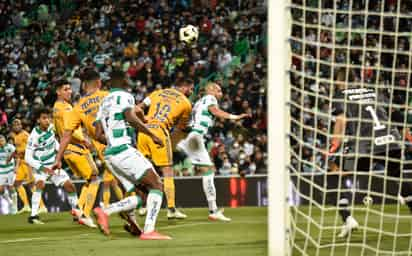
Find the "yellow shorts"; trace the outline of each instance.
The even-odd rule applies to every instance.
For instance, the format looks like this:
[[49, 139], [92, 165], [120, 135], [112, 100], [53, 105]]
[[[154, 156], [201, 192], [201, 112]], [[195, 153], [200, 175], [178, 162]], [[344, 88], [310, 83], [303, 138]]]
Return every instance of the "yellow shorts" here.
[[138, 133], [137, 147], [140, 152], [146, 157], [152, 160], [153, 163], [157, 166], [172, 166], [173, 162], [172, 153], [172, 147], [169, 132], [164, 128], [156, 124], [150, 124], [146, 126], [157, 136], [161, 139], [164, 145], [165, 146], [161, 147], [153, 142], [153, 141], [150, 137], [143, 133]]
[[16, 170], [16, 181], [23, 181], [27, 183], [31, 183], [34, 182], [34, 178], [31, 167], [22, 159], [20, 159], [19, 162], [19, 164]]
[[92, 175], [92, 174], [97, 175], [98, 171], [96, 166], [90, 153], [81, 153], [70, 151], [66, 151], [64, 154], [64, 159], [71, 170], [72, 170], [73, 174], [86, 180], [89, 180]]

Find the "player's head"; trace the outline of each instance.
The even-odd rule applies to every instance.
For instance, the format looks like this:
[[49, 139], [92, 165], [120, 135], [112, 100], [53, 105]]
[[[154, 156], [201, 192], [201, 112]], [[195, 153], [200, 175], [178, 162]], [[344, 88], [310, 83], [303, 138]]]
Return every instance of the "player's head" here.
[[5, 136], [4, 135], [0, 135], [0, 147], [4, 147], [5, 146], [7, 142]]
[[177, 89], [181, 92], [186, 96], [188, 97], [189, 96], [193, 93], [194, 83], [195, 82], [191, 79], [186, 78], [182, 78], [182, 79], [177, 80], [176, 85]]
[[35, 117], [38, 124], [40, 128], [40, 129], [45, 130], [50, 126], [50, 111], [48, 108], [44, 107], [41, 107], [36, 113]]
[[55, 84], [56, 93], [58, 98], [58, 100], [63, 100], [67, 102], [69, 102], [71, 101], [72, 91], [71, 85], [67, 80], [63, 79], [56, 81]]
[[15, 133], [19, 133], [22, 129], [22, 124], [20, 119], [17, 118], [13, 120], [12, 123], [12, 129]]
[[212, 82], [210, 82], [206, 85], [205, 89], [205, 93], [209, 95], [213, 95], [217, 100], [221, 99], [223, 95], [221, 87], [216, 83]]
[[114, 69], [110, 74], [110, 84], [111, 88], [120, 88], [124, 89], [128, 87], [128, 84], [126, 80], [126, 76], [125, 74], [122, 70], [118, 69]]
[[83, 88], [86, 92], [93, 89], [100, 89], [101, 87], [101, 82], [100, 75], [95, 69], [91, 68], [88, 68], [84, 69], [81, 75], [81, 79], [83, 83]]

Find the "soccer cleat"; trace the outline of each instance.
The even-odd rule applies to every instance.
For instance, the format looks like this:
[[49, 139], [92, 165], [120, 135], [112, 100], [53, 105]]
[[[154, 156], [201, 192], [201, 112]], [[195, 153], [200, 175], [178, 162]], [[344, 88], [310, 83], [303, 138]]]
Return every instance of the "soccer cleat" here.
[[35, 216], [29, 216], [28, 218], [28, 222], [31, 224], [36, 224], [41, 225], [46, 224], [40, 220], [38, 215]]
[[99, 228], [104, 235], [110, 235], [109, 225], [108, 220], [108, 215], [104, 212], [102, 208], [98, 207], [95, 207], [93, 211]]
[[406, 200], [405, 199], [402, 195], [398, 194], [398, 200], [401, 205], [405, 205], [406, 204]]
[[183, 219], [187, 218], [187, 215], [181, 212], [175, 208], [173, 209], [168, 209], [167, 214], [167, 218], [170, 219]]
[[208, 219], [212, 221], [219, 221], [230, 222], [231, 220], [231, 218], [229, 218], [223, 215], [223, 210], [218, 210], [217, 212], [210, 214], [209, 213]]
[[127, 212], [120, 212], [119, 214], [122, 219], [128, 222], [128, 223], [123, 226], [124, 230], [134, 236], [140, 236], [142, 233], [142, 231], [137, 223], [131, 219]]
[[31, 212], [31, 207], [28, 205], [25, 206], [17, 212], [17, 214], [21, 214], [27, 212]]
[[78, 221], [79, 224], [87, 226], [91, 228], [97, 228], [97, 226], [90, 217], [81, 217]]
[[147, 211], [147, 208], [146, 207], [142, 207], [138, 209], [138, 212], [139, 216], [143, 216], [146, 215]]
[[48, 213], [48, 209], [46, 207], [43, 207], [39, 208], [38, 212], [39, 214], [43, 214], [44, 212], [44, 214]]
[[153, 232], [143, 233], [140, 236], [140, 240], [169, 240], [173, 239], [169, 236], [161, 234], [155, 231], [151, 231]]
[[347, 216], [346, 222], [342, 227], [342, 229], [340, 233], [338, 235], [339, 238], [343, 238], [347, 236], [353, 231], [357, 230], [357, 229], [359, 226], [358, 222], [351, 216], [349, 216], [348, 218]]
[[73, 221], [77, 221], [81, 218], [82, 214], [82, 211], [79, 209], [73, 209], [71, 210], [71, 214], [73, 217]]

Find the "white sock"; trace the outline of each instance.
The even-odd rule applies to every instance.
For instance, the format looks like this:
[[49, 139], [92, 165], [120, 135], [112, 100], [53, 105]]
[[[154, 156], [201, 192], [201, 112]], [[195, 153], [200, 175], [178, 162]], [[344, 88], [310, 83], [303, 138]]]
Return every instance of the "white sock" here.
[[109, 215], [120, 212], [125, 211], [130, 211], [136, 209], [140, 204], [141, 206], [142, 201], [139, 196], [130, 196], [125, 198], [120, 201], [110, 204], [109, 206], [104, 208], [104, 212]]
[[31, 216], [36, 216], [38, 215], [38, 211], [41, 199], [42, 191], [40, 190], [35, 190], [37, 191], [33, 192], [31, 200], [32, 201]]
[[145, 222], [144, 231], [146, 233], [154, 231], [157, 217], [162, 203], [163, 194], [160, 190], [152, 189], [151, 191], [150, 189], [147, 199], [147, 213]]
[[68, 200], [70, 205], [72, 209], [76, 209], [79, 208], [78, 205], [78, 197], [76, 192], [68, 192]]
[[210, 171], [209, 171], [202, 176], [202, 183], [204, 192], [208, 203], [208, 207], [210, 212], [213, 213], [217, 212], [216, 197], [216, 190], [214, 182], [214, 172]]
[[11, 200], [12, 202], [11, 207], [12, 211], [11, 211], [14, 215], [17, 211], [17, 193], [15, 189], [14, 189], [10, 191], [11, 193]]
[[[127, 212], [127, 213], [130, 219], [135, 223], [137, 223], [135, 212], [135, 209], [133, 209]], [[137, 206], [136, 208], [138, 208]]]

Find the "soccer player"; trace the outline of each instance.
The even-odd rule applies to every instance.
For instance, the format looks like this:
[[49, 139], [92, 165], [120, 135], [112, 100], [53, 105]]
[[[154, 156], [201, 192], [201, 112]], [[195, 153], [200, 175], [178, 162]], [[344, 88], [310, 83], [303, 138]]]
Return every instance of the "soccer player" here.
[[[15, 177], [15, 162], [14, 158], [15, 152], [15, 147], [7, 142], [5, 137], [2, 135], [0, 135], [0, 194], [9, 204], [9, 213], [13, 214], [17, 214], [17, 194], [13, 185]], [[5, 188], [8, 188], [11, 198], [5, 195]]]
[[[147, 127], [163, 141], [164, 146], [160, 147], [154, 143], [152, 139], [144, 133], [139, 133], [137, 143], [138, 149], [143, 155], [152, 160], [155, 165], [159, 167], [164, 177], [164, 191], [166, 195], [168, 208], [167, 215], [169, 219], [175, 218], [179, 219], [183, 219], [187, 217], [184, 213], [182, 213], [175, 208], [175, 189], [173, 168], [172, 149], [171, 141], [169, 132], [172, 128], [183, 129], [187, 127], [191, 112], [191, 104], [187, 97], [191, 95], [193, 90], [193, 81], [189, 79], [178, 80], [175, 88], [170, 88], [154, 91], [139, 104], [137, 110], [138, 116], [147, 120]], [[143, 112], [139, 112], [139, 110], [148, 110], [147, 114], [144, 118]]]
[[[16, 173], [16, 177], [14, 185], [23, 204], [23, 208], [18, 212], [19, 214], [25, 212], [31, 212], [31, 210], [27, 194], [25, 189], [23, 185], [23, 181], [27, 183], [33, 193], [36, 189], [34, 185], [34, 178], [31, 167], [25, 162], [24, 157], [26, 147], [29, 133], [22, 129], [21, 119], [14, 119], [12, 123], [12, 127], [14, 144], [16, 148], [17, 164]], [[43, 213], [47, 213], [47, 209], [44, 204], [43, 200], [41, 198], [40, 205], [39, 214]]]
[[[64, 153], [64, 160], [76, 176], [81, 177], [86, 180], [86, 184], [83, 185], [79, 200], [79, 206], [85, 216], [77, 220], [79, 223], [93, 228], [97, 227], [90, 216], [97, 195], [99, 183], [97, 175], [98, 175], [98, 171], [89, 150], [92, 146], [84, 136], [80, 125], [74, 132], [71, 140]], [[59, 80], [55, 82], [57, 98], [53, 108], [53, 121], [55, 130], [58, 137], [62, 138], [64, 130], [64, 123], [70, 111], [72, 111], [71, 99], [72, 93], [71, 84], [66, 80]]]
[[[386, 168], [385, 172], [390, 176], [395, 177], [401, 177], [402, 173], [400, 161], [401, 157], [401, 149], [399, 144], [401, 137], [398, 130], [393, 126], [388, 125], [388, 114], [386, 110], [383, 106], [378, 104], [378, 102], [387, 102], [387, 98], [375, 88], [367, 87], [352, 87], [345, 83], [345, 72], [338, 72], [337, 81], [337, 89], [333, 101], [334, 115], [336, 120], [333, 128], [333, 132], [328, 153], [330, 155], [336, 155], [339, 149], [343, 149], [342, 155], [343, 159], [341, 168], [348, 171], [351, 170], [357, 172], [370, 172], [373, 163], [382, 163]], [[339, 213], [344, 223], [338, 237], [345, 237], [358, 228], [359, 224], [351, 214], [349, 207], [351, 198], [351, 194], [342, 192], [338, 199]], [[400, 194], [405, 198], [411, 198], [412, 192], [412, 187], [410, 182], [402, 182], [400, 185]], [[412, 199], [405, 202], [412, 212]]]
[[56, 139], [53, 126], [50, 122], [50, 111], [46, 108], [41, 108], [36, 114], [35, 118], [38, 124], [32, 131], [29, 137], [25, 153], [25, 161], [33, 168], [35, 181], [36, 189], [32, 196], [32, 204], [31, 215], [28, 219], [28, 222], [32, 224], [44, 224], [39, 218], [38, 213], [39, 205], [42, 193], [45, 187], [45, 181], [49, 180], [56, 186], [62, 186], [68, 194], [68, 200], [72, 210], [72, 215], [78, 218], [82, 215], [81, 211], [78, 206], [78, 199], [76, 190], [67, 173], [62, 169], [51, 170], [51, 168], [55, 160], [57, 151], [59, 145]]
[[[127, 87], [127, 83], [124, 78], [124, 73], [118, 69], [110, 73], [111, 80], [111, 92], [103, 101], [99, 110], [96, 123], [96, 135], [100, 142], [108, 145], [104, 153], [106, 163], [112, 167], [110, 168], [126, 189], [132, 184], [137, 185], [140, 183], [145, 185], [149, 190], [147, 201], [147, 214], [143, 233], [139, 235], [141, 240], [167, 240], [171, 239], [170, 237], [156, 232], [155, 227], [156, 220], [161, 207], [163, 194], [162, 189], [162, 184], [160, 178], [149, 161], [137, 150], [132, 145], [132, 138], [135, 128], [146, 134], [156, 145], [163, 146], [163, 140], [145, 126], [135, 113], [135, 101], [133, 96], [126, 91]], [[97, 207], [94, 211], [96, 215], [98, 224], [105, 235], [110, 234], [108, 219], [108, 215], [125, 211], [133, 211], [143, 202], [139, 196], [129, 196], [118, 202], [111, 204], [103, 209]]]
[[217, 171], [211, 159], [205, 146], [204, 136], [208, 133], [209, 128], [213, 126], [215, 117], [226, 119], [237, 120], [248, 117], [248, 114], [233, 115], [224, 111], [219, 108], [218, 102], [223, 96], [222, 91], [219, 85], [215, 83], [208, 83], [205, 89], [205, 95], [195, 103], [190, 124], [191, 131], [188, 136], [177, 144], [177, 149], [184, 152], [190, 159], [193, 165], [197, 166], [202, 174], [202, 183], [204, 192], [208, 203], [209, 213], [209, 220], [231, 221], [231, 219], [223, 215], [223, 212], [217, 208], [216, 201], [216, 189], [214, 183], [214, 173]]
[[[61, 161], [68, 146], [73, 137], [73, 133], [82, 126], [87, 130], [88, 137], [92, 139], [92, 143], [100, 160], [104, 163], [104, 158], [103, 153], [105, 146], [95, 140], [95, 128], [94, 123], [100, 103], [104, 97], [108, 95], [108, 91], [101, 90], [101, 82], [99, 73], [91, 68], [86, 68], [82, 74], [83, 87], [86, 95], [80, 99], [69, 113], [67, 113], [67, 118], [65, 118], [63, 135], [61, 136], [60, 147], [56, 158], [56, 162], [53, 168], [61, 168]], [[109, 187], [112, 184], [119, 200], [123, 197], [121, 189], [118, 187], [116, 182], [113, 182], [114, 178], [112, 174], [106, 169], [103, 175], [103, 183], [104, 190], [103, 195], [104, 201], [109, 201], [110, 197], [110, 191]], [[99, 185], [91, 183], [92, 187], [97, 191]]]

